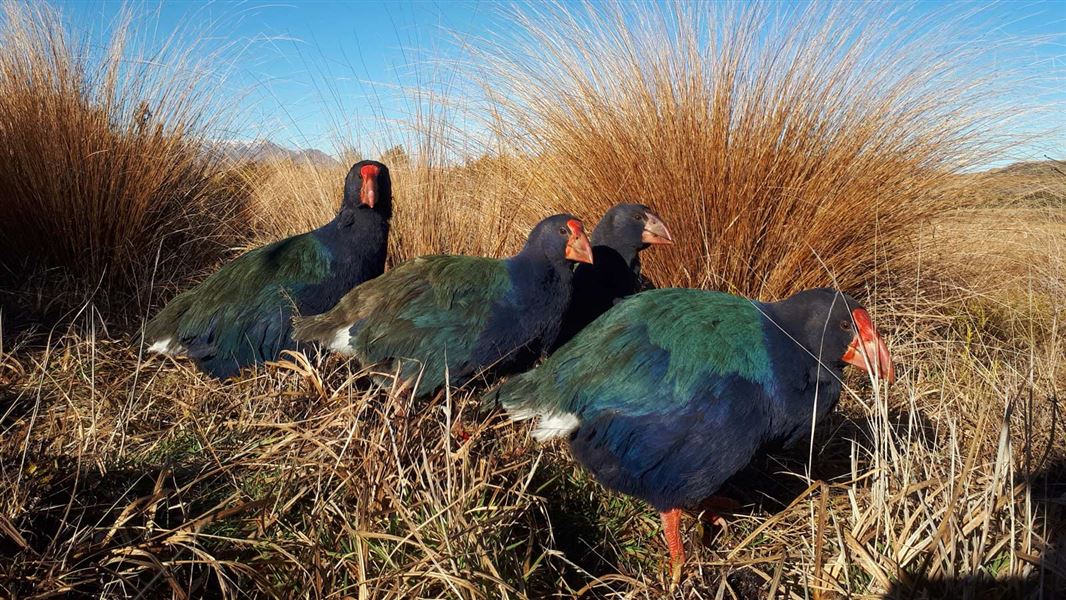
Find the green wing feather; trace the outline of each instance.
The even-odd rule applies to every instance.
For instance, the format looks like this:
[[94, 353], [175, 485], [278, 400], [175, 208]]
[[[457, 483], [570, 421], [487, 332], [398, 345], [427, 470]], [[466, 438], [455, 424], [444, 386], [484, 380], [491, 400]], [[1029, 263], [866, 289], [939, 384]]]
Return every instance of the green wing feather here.
[[146, 340], [151, 342], [172, 338], [183, 343], [211, 342], [222, 352], [236, 352], [243, 342], [243, 336], [254, 320], [267, 313], [291, 309], [293, 302], [291, 296], [300, 286], [319, 282], [327, 277], [330, 269], [330, 254], [313, 236], [305, 234], [278, 241], [250, 251], [223, 266], [199, 285], [175, 297], [146, 325]]
[[663, 289], [641, 292], [622, 301], [583, 330], [537, 368], [507, 382], [500, 389], [499, 400], [508, 411], [522, 415], [617, 411], [630, 415], [643, 415], [671, 408], [690, 400], [693, 391], [707, 382], [737, 376], [756, 382], [765, 382], [770, 376], [770, 360], [763, 338], [763, 318], [756, 305], [746, 299], [722, 293], [688, 289]]
[[[479, 336], [486, 326], [494, 305], [511, 291], [511, 281], [504, 261], [482, 257], [458, 256], [428, 256], [410, 260], [391, 271], [352, 290], [333, 309], [321, 315], [295, 319], [294, 336], [297, 340], [318, 342], [355, 355], [365, 365], [387, 363], [399, 359], [411, 359], [425, 366], [425, 386], [442, 384], [444, 367], [448, 366], [452, 376], [461, 375]], [[409, 376], [416, 366], [405, 367], [405, 376]]]

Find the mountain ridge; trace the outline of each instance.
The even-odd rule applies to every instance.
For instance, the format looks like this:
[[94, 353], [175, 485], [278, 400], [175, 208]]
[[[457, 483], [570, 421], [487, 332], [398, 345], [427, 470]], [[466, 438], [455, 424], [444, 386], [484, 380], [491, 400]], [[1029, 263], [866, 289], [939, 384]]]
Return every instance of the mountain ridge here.
[[259, 140], [249, 141], [225, 141], [215, 144], [214, 148], [226, 158], [239, 161], [264, 162], [279, 160], [290, 160], [300, 162], [306, 162], [321, 166], [339, 166], [340, 162], [332, 156], [321, 150], [315, 148], [301, 149], [290, 149], [269, 140]]

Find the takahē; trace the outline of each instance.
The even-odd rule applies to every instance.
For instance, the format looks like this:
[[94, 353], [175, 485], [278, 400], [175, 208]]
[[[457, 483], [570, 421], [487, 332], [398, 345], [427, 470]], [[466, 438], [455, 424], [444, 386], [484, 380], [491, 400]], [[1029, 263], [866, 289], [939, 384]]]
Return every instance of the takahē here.
[[649, 207], [638, 204], [618, 204], [607, 211], [597, 224], [590, 237], [594, 263], [578, 265], [575, 270], [572, 300], [564, 316], [560, 331], [555, 343], [555, 348], [562, 346], [581, 330], [621, 299], [640, 291], [643, 286], [639, 253], [651, 245], [672, 244], [674, 240], [663, 222]]
[[448, 383], [460, 386], [490, 368], [499, 372], [528, 366], [552, 345], [571, 294], [574, 262], [592, 262], [591, 248], [580, 220], [565, 214], [548, 217], [535, 226], [521, 252], [505, 260], [467, 256], [427, 256], [410, 260], [378, 278], [357, 287], [326, 314], [295, 319], [295, 338], [307, 342], [315, 342], [356, 358], [362, 366], [376, 365], [398, 374], [403, 386], [417, 382], [414, 395], [426, 395]]
[[535, 369], [505, 382], [496, 396], [513, 420], [539, 418], [533, 437], [539, 440], [566, 436], [575, 457], [607, 487], [643, 499], [660, 511], [676, 584], [685, 555], [679, 532], [680, 510], [712, 495], [726, 479], [744, 467], [764, 445], [780, 441], [790, 446], [812, 430], [812, 422], [825, 418], [840, 397], [843, 366], [853, 364], [880, 378], [892, 380], [893, 368], [889, 353], [866, 311], [851, 297], [831, 289], [808, 290], [776, 303], [762, 303], [718, 292], [684, 289], [661, 289], [642, 292], [621, 301]]
[[354, 286], [380, 275], [384, 269], [392, 207], [391, 183], [388, 167], [377, 161], [360, 161], [347, 173], [340, 211], [334, 219], [320, 228], [253, 249], [228, 263], [197, 286], [175, 297], [146, 325], [145, 338], [151, 352], [189, 355], [202, 370], [222, 380], [235, 375], [243, 368], [277, 358], [281, 351], [297, 347], [291, 337], [291, 319], [294, 313], [315, 314], [329, 309]]

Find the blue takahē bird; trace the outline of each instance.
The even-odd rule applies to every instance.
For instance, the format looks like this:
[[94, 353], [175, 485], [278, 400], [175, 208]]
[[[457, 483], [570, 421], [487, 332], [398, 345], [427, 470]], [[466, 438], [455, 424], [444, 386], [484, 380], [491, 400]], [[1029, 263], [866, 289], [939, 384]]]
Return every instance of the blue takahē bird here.
[[392, 207], [391, 182], [387, 166], [377, 161], [363, 161], [352, 166], [345, 179], [344, 194], [339, 213], [332, 221], [310, 232], [290, 237], [252, 250], [224, 265], [200, 284], [174, 298], [146, 325], [145, 338], [151, 352], [189, 355], [202, 370], [222, 380], [235, 375], [243, 368], [277, 358], [281, 351], [297, 347], [291, 337], [292, 314], [315, 314], [327, 310], [356, 285], [380, 275], [384, 269]]
[[425, 395], [443, 386], [447, 382], [459, 386], [490, 368], [501, 371], [528, 366], [552, 344], [571, 294], [574, 262], [591, 262], [593, 256], [580, 219], [565, 214], [548, 217], [535, 226], [520, 253], [506, 259], [465, 256], [427, 256], [410, 260], [389, 272], [352, 290], [328, 313], [294, 320], [297, 340], [319, 343], [356, 358], [362, 366], [378, 365], [398, 374], [404, 384], [418, 382], [415, 395]]
[[851, 297], [831, 289], [808, 290], [776, 303], [762, 303], [722, 293], [689, 289], [663, 289], [641, 292], [620, 302], [533, 370], [505, 382], [496, 397], [514, 420], [538, 418], [534, 438], [567, 437], [574, 457], [609, 488], [640, 498], [660, 511], [676, 583], [685, 557], [679, 531], [680, 510], [712, 495], [726, 479], [744, 467], [764, 445], [780, 442], [790, 446], [812, 430], [812, 423], [827, 415], [840, 397], [842, 369], [849, 363], [890, 381], [893, 376], [892, 359], [866, 311]]
[[618, 204], [608, 210], [590, 234], [594, 263], [578, 265], [575, 270], [572, 299], [563, 320], [554, 348], [560, 347], [590, 323], [620, 300], [641, 290], [646, 285], [641, 273], [640, 252], [652, 245], [673, 244], [672, 236], [659, 216], [646, 206], [638, 204]]

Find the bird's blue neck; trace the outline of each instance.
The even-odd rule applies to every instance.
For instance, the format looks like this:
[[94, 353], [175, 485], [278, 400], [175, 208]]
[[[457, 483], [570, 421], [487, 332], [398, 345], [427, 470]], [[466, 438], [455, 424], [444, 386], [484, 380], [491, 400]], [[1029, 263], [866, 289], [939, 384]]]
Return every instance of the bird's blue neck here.
[[837, 403], [842, 389], [843, 366], [838, 357], [820, 353], [818, 348], [810, 348], [803, 335], [804, 314], [796, 313], [785, 303], [755, 303], [768, 319], [764, 327], [765, 342], [769, 352], [774, 375], [770, 410], [772, 426], [768, 437], [792, 442], [810, 432], [813, 417], [816, 422], [822, 420]]
[[520, 296], [524, 298], [535, 297], [542, 297], [545, 292], [559, 291], [566, 292], [564, 304], [569, 301], [569, 289], [573, 276], [573, 269], [571, 263], [564, 259], [556, 260], [550, 260], [538, 249], [527, 246], [520, 252], [506, 261], [511, 276], [512, 282]]
[[640, 264], [639, 253], [644, 247], [643, 243], [636, 244], [628, 243], [621, 243], [617, 241], [618, 236], [612, 235], [610, 231], [602, 230], [598, 227], [593, 233], [591, 239], [594, 255], [598, 249], [602, 252], [606, 250], [612, 251], [625, 262], [628, 267], [636, 273], [640, 271]]
[[312, 232], [313, 236], [326, 247], [335, 259], [343, 260], [347, 257], [354, 257], [358, 248], [375, 248], [380, 247], [382, 242], [388, 238], [389, 224], [382, 216], [370, 209], [361, 209], [356, 218], [345, 224], [339, 216]]
[[511, 300], [521, 316], [514, 326], [526, 330], [523, 336], [539, 340], [528, 349], [539, 354], [552, 347], [558, 334], [562, 316], [571, 300], [574, 274], [570, 262], [563, 260], [556, 262], [547, 259], [542, 252], [523, 252], [505, 261], [512, 287]]

